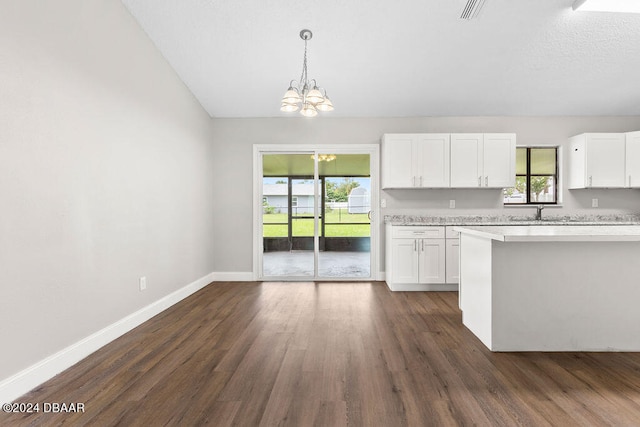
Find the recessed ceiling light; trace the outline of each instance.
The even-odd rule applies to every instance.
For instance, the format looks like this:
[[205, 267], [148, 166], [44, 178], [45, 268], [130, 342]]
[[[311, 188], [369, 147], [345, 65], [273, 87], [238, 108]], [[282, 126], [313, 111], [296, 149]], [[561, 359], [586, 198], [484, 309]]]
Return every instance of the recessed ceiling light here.
[[636, 0], [576, 0], [573, 5], [573, 10], [607, 12], [630, 13], [640, 13], [640, 1]]

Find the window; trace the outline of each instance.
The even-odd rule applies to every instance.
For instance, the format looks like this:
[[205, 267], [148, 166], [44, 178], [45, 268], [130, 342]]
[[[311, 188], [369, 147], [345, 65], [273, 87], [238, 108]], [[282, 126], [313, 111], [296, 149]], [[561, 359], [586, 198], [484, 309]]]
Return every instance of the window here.
[[511, 205], [542, 204], [557, 204], [557, 192], [558, 162], [557, 147], [518, 147], [516, 150], [516, 183], [515, 187], [504, 189], [504, 204]]

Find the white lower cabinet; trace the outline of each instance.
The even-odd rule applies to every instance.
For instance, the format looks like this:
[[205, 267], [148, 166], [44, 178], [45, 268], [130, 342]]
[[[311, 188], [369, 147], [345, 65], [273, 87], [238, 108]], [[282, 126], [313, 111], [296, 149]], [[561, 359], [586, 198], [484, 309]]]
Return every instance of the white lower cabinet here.
[[446, 227], [446, 283], [459, 283], [459, 233], [452, 230], [452, 227]]
[[[451, 261], [447, 260], [449, 242], [457, 244], [457, 238], [445, 239], [445, 226], [395, 226], [387, 223], [386, 230], [386, 271], [387, 283], [390, 289], [395, 291], [428, 290], [457, 290], [457, 254], [451, 256]], [[447, 268], [455, 269], [450, 276]]]

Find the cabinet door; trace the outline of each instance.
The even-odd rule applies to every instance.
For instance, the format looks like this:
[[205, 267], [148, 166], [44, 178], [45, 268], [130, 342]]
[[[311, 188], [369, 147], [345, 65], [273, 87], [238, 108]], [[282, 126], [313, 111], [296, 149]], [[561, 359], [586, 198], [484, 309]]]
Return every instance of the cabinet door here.
[[381, 172], [382, 188], [408, 188], [413, 187], [416, 179], [412, 166], [415, 161], [413, 150], [415, 135], [411, 134], [390, 134], [383, 137], [381, 154], [382, 162]]
[[445, 239], [423, 239], [418, 241], [419, 247], [419, 283], [445, 283], [445, 258], [446, 254]]
[[482, 168], [483, 134], [451, 134], [450, 145], [450, 186], [453, 188], [464, 188], [481, 187], [483, 177]]
[[605, 187], [625, 187], [625, 135], [621, 133], [599, 133], [597, 134], [588, 134], [586, 145], [586, 186], [590, 188]]
[[485, 134], [483, 144], [483, 186], [491, 188], [505, 188], [515, 186], [515, 169], [516, 147], [516, 134]]
[[415, 239], [392, 239], [392, 283], [418, 283], [418, 246], [419, 240]]
[[438, 188], [449, 187], [449, 168], [450, 162], [449, 158], [450, 152], [450, 134], [425, 134], [417, 136], [416, 146], [417, 150], [416, 163], [417, 186], [429, 188]]
[[626, 172], [627, 186], [633, 188], [640, 188], [640, 131], [628, 133], [626, 135]]
[[452, 238], [450, 239], [446, 239], [446, 283], [459, 283], [459, 238]]

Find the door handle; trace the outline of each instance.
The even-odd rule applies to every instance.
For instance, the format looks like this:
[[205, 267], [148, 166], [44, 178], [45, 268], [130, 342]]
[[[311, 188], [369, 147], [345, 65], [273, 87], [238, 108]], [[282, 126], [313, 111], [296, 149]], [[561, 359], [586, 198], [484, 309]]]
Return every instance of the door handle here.
[[371, 219], [372, 211], [370, 210], [367, 215], [368, 215], [368, 220], [371, 221]]

